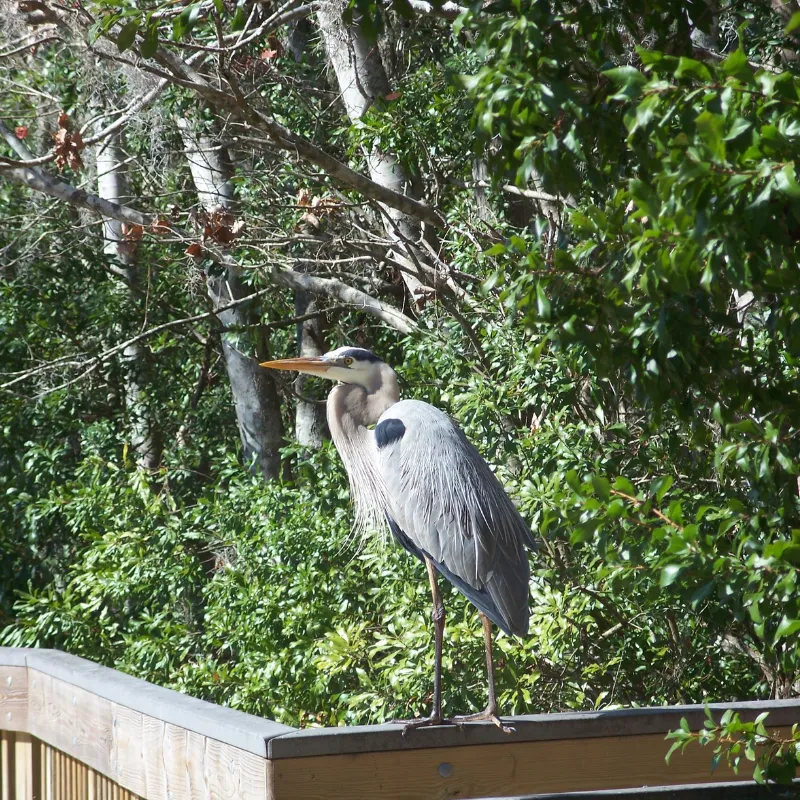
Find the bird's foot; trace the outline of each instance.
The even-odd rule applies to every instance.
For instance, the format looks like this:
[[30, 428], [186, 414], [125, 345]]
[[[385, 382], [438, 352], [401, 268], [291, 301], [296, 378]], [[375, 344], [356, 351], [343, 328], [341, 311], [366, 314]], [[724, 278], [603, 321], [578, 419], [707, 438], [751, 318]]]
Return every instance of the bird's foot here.
[[420, 728], [426, 727], [450, 725], [457, 724], [456, 720], [444, 718], [440, 715], [433, 715], [429, 717], [409, 719], [394, 719], [390, 720], [390, 724], [399, 724], [404, 726], [402, 733], [403, 737], [407, 736], [410, 731]]
[[491, 721], [503, 732], [507, 734], [516, 733], [515, 727], [504, 725], [499, 717], [497, 708], [490, 705], [483, 711], [467, 715], [460, 715], [453, 717], [452, 722], [458, 725], [469, 722], [486, 721]]

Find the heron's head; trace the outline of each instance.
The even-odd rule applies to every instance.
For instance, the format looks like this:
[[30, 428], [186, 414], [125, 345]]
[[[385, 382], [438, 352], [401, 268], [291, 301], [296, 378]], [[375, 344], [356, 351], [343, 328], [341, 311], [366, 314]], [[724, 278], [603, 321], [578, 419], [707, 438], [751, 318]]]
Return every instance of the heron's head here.
[[368, 350], [354, 347], [340, 347], [321, 356], [293, 358], [261, 363], [261, 366], [272, 369], [296, 371], [344, 383], [359, 385], [372, 392], [381, 385], [387, 370], [394, 373], [381, 359]]

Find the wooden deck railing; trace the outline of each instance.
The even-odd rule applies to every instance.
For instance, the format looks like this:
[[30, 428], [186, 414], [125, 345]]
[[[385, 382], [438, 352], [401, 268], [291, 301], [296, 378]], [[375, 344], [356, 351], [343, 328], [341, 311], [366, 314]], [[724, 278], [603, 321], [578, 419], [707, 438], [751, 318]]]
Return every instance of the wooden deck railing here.
[[[692, 746], [666, 766], [664, 734], [686, 716], [694, 729], [702, 727], [704, 708], [689, 706], [514, 717], [515, 734], [505, 735], [490, 724], [422, 729], [403, 737], [400, 727], [392, 725], [298, 730], [183, 695], [58, 651], [0, 648], [0, 800], [165, 800], [235, 798], [243, 800], [331, 800], [470, 798], [697, 783], [737, 779], [723, 766], [711, 775], [711, 751]], [[712, 705], [716, 712], [732, 706], [746, 718], [770, 710], [769, 727], [784, 727], [800, 720], [800, 700]]]

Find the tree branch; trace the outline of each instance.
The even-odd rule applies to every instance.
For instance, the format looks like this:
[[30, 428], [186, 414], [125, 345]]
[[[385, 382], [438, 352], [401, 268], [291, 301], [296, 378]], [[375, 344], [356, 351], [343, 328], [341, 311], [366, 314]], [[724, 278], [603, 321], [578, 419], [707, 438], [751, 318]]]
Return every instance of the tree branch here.
[[[49, 196], [127, 224], [147, 226], [155, 219], [152, 215], [144, 214], [134, 209], [104, 200], [98, 196], [76, 188], [61, 180], [47, 175], [39, 170], [29, 167], [7, 166], [0, 164], [0, 175], [6, 178], [28, 186]], [[0, 134], [17, 154], [24, 158], [30, 153], [22, 142], [0, 122]]]
[[179, 84], [192, 89], [213, 103], [224, 108], [258, 130], [266, 134], [281, 148], [295, 153], [301, 158], [317, 166], [340, 183], [355, 189], [365, 196], [438, 228], [445, 227], [445, 221], [435, 210], [426, 204], [400, 193], [382, 186], [342, 163], [303, 137], [294, 133], [266, 114], [238, 100], [233, 91], [225, 92], [212, 86], [205, 77], [166, 49], [159, 48], [154, 56], [156, 61], [172, 73]]
[[380, 319], [393, 328], [405, 334], [409, 334], [416, 330], [416, 323], [410, 318], [397, 309], [375, 298], [336, 279], [318, 277], [285, 269], [273, 268], [266, 271], [273, 281], [295, 290], [302, 290], [335, 298]]
[[[214, 317], [220, 313], [254, 300], [274, 291], [274, 287], [268, 287], [226, 304], [218, 309], [166, 322], [153, 327], [110, 348], [82, 363], [75, 361], [80, 356], [69, 356], [21, 372], [12, 380], [0, 385], [0, 390], [7, 391], [12, 387], [42, 372], [71, 364], [89, 366], [78, 376], [36, 395], [34, 399], [39, 399], [61, 389], [78, 382], [98, 369], [101, 365], [129, 347], [167, 330]], [[347, 310], [351, 306], [341, 305], [299, 316], [262, 324], [264, 328], [273, 329], [290, 326], [324, 314]]]

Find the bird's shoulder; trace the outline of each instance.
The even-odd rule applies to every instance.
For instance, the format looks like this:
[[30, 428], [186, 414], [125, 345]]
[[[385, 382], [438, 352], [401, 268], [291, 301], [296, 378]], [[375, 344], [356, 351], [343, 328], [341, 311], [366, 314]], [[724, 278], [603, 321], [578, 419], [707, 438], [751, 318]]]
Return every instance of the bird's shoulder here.
[[408, 433], [415, 435], [423, 430], [430, 431], [436, 430], [441, 434], [461, 432], [455, 422], [442, 410], [426, 402], [412, 399], [400, 400], [382, 414], [376, 426], [376, 431], [380, 426], [391, 427], [394, 421], [402, 422]]

